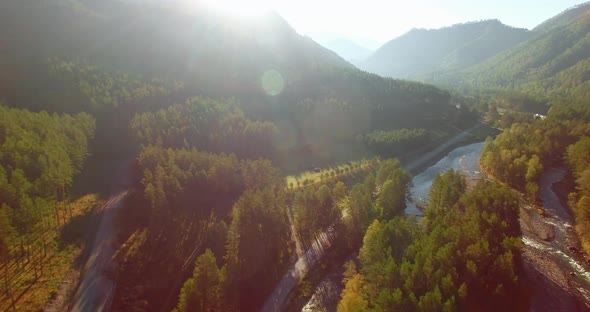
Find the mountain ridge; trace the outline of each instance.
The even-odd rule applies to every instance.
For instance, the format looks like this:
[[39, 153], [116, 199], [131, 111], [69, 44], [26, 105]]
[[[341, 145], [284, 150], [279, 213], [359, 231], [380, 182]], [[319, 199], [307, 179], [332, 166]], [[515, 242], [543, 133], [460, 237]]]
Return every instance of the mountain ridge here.
[[[511, 90], [516, 90], [536, 96], [555, 98], [564, 98], [572, 96], [576, 98], [585, 98], [590, 95], [590, 40], [590, 5], [586, 4], [569, 10], [576, 11], [577, 17], [565, 24], [556, 26], [545, 31], [538, 31], [536, 36], [477, 65], [462, 71], [447, 73], [429, 82], [443, 84], [450, 81], [453, 87], [463, 87]], [[568, 10], [558, 16], [567, 16]], [[580, 7], [586, 11], [579, 13]]]
[[567, 9], [566, 10], [543, 22], [532, 29], [533, 31], [540, 32], [544, 32], [548, 31], [557, 27], [564, 26], [578, 18], [590, 9], [590, 1], [588, 2], [582, 3]]
[[458, 24], [438, 29], [413, 29], [405, 34], [390, 41], [377, 50], [360, 68], [385, 76], [399, 78], [422, 79], [442, 70], [454, 70], [468, 67], [484, 60], [529, 38], [531, 34], [528, 30], [511, 27], [503, 24], [497, 19]]

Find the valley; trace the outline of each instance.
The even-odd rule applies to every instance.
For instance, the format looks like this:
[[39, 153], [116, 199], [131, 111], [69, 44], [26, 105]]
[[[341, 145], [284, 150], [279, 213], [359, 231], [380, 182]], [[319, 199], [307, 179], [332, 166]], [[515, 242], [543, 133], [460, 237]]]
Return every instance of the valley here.
[[[252, 1], [132, 0], [4, 0], [0, 6], [0, 311], [503, 311], [590, 311], [590, 42], [590, 3], [532, 6], [523, 14], [522, 7], [504, 4], [408, 4], [403, 14], [381, 2], [368, 6]], [[369, 49], [348, 38], [364, 38], [385, 43]]]

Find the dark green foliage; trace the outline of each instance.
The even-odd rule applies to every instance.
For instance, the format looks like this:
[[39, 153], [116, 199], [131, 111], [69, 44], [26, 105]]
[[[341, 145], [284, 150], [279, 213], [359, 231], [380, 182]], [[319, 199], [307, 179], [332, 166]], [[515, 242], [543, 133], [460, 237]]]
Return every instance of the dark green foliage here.
[[[124, 211], [138, 217], [130, 224], [130, 242], [117, 256], [122, 257], [113, 310], [140, 308], [146, 301], [156, 310], [173, 308], [160, 300], [163, 291], [177, 292], [195, 257], [209, 247], [220, 258], [225, 255], [223, 266], [207, 251], [196, 262], [196, 267], [181, 297], [179, 309], [257, 309], [291, 260], [290, 231], [282, 177], [271, 161], [283, 169], [294, 171], [367, 155], [366, 145], [356, 139], [379, 129], [423, 128], [428, 132], [458, 124], [466, 116], [452, 105], [449, 93], [429, 85], [383, 78], [360, 71], [309, 39], [299, 35], [281, 18], [273, 13], [251, 22], [229, 23], [224, 17], [197, 10], [191, 13], [151, 4], [116, 1], [40, 0], [0, 0], [0, 37], [3, 43], [0, 58], [0, 95], [10, 106], [61, 113], [84, 113], [74, 117], [40, 114], [41, 122], [31, 132], [18, 129], [13, 133], [0, 126], [0, 205], [0, 220], [11, 219], [9, 224], [0, 223], [0, 257], [14, 230], [24, 233], [34, 227], [38, 210], [64, 200], [75, 173], [81, 171], [96, 118], [96, 138], [91, 145], [92, 160], [107, 176], [112, 163], [137, 159], [137, 180]], [[319, 187], [303, 201], [310, 236], [340, 220], [339, 205], [350, 201], [352, 242], [359, 244], [363, 232], [375, 217], [387, 218], [401, 213], [409, 176], [397, 163], [387, 163], [376, 178], [371, 175], [348, 195], [346, 188]], [[283, 89], [270, 92], [263, 84], [265, 73], [272, 68]], [[3, 112], [0, 119], [9, 123], [28, 123], [31, 116]], [[420, 129], [409, 145], [417, 144], [424, 136]], [[221, 266], [227, 268], [227, 283], [223, 282]], [[318, 179], [301, 181], [315, 186]], [[221, 307], [214, 302], [224, 301], [228, 306]], [[374, 204], [379, 191], [380, 205]], [[202, 285], [212, 285], [204, 291]]]
[[577, 192], [570, 194], [570, 203], [576, 219], [576, 230], [580, 236], [584, 250], [590, 250], [590, 229], [587, 225], [590, 218], [590, 208], [588, 198], [590, 194], [590, 171], [588, 170], [590, 149], [590, 108], [585, 100], [566, 104], [555, 105], [550, 109], [547, 119], [526, 123], [517, 123], [493, 140], [487, 140], [480, 161], [482, 167], [496, 178], [524, 192], [534, 201], [539, 190], [539, 180], [544, 169], [556, 164], [560, 164], [564, 160], [569, 166], [577, 184]]
[[302, 241], [309, 245], [315, 240], [317, 235], [334, 223], [340, 218], [340, 213], [337, 206], [336, 199], [326, 184], [319, 187], [308, 187], [296, 193], [293, 204], [295, 228]]
[[[67, 94], [68, 100], [78, 102], [78, 107], [74, 109], [96, 112], [106, 111], [121, 106], [121, 110], [128, 110], [141, 111], [156, 107], [161, 99], [168, 97], [182, 88], [182, 82], [157, 79], [145, 82], [140, 76], [106, 71], [96, 66], [83, 63], [69, 62], [54, 58], [47, 61], [48, 77], [43, 77], [53, 82], [52, 92], [60, 91]], [[67, 110], [72, 108], [65, 106], [59, 107], [44, 107], [56, 110]]]
[[359, 245], [362, 241], [363, 234], [366, 230], [371, 222], [378, 216], [373, 206], [373, 192], [371, 187], [359, 183], [352, 188], [349, 195], [348, 210], [349, 218], [344, 221], [347, 228], [347, 238], [352, 246]]
[[448, 210], [456, 204], [464, 193], [466, 189], [466, 183], [464, 177], [459, 173], [452, 170], [452, 169], [442, 174], [437, 174], [434, 179], [428, 196], [428, 204], [425, 212], [425, 216], [428, 220], [431, 214], [436, 215], [444, 214], [444, 211]]
[[139, 157], [139, 168], [143, 173], [142, 183], [145, 196], [152, 209], [155, 218], [159, 224], [158, 216], [165, 215], [171, 215], [179, 209], [193, 206], [191, 213], [201, 217], [209, 214], [209, 210], [201, 211], [202, 207], [194, 207], [193, 204], [196, 197], [236, 199], [245, 189], [260, 189], [276, 185], [282, 185], [278, 170], [272, 166], [268, 160], [240, 161], [234, 155], [213, 154], [192, 149], [165, 149], [153, 146], [147, 146], [142, 151]]
[[255, 158], [260, 157], [273, 158], [275, 140], [278, 134], [278, 129], [273, 123], [253, 121], [244, 116], [244, 112], [235, 105], [204, 98], [191, 98], [184, 104], [174, 105], [154, 113], [145, 113], [136, 115], [131, 121], [131, 128], [141, 144], [147, 145], [151, 144], [167, 148], [195, 147], [204, 150], [215, 152], [235, 153], [240, 157]]
[[[395, 216], [403, 214], [405, 207], [405, 202], [408, 186], [411, 181], [411, 177], [407, 171], [402, 166], [398, 159], [390, 159], [382, 161], [378, 170], [374, 183], [378, 191], [375, 204], [375, 210], [374, 214], [369, 214], [383, 220], [389, 220]], [[372, 189], [373, 182], [368, 177], [365, 183], [367, 183], [367, 189]], [[365, 219], [364, 224], [371, 222], [371, 219]]]
[[27, 234], [31, 232], [42, 217], [49, 214], [55, 206], [56, 218], [59, 218], [56, 203], [67, 200], [68, 188], [72, 185], [74, 177], [82, 169], [87, 153], [88, 144], [94, 133], [94, 119], [89, 115], [84, 113], [75, 116], [40, 113], [32, 113], [26, 110], [10, 109], [0, 104], [0, 205], [3, 217], [10, 217], [11, 221], [2, 226], [1, 232], [8, 233], [11, 222], [19, 234]]
[[388, 180], [398, 180], [405, 188], [411, 181], [411, 177], [409, 173], [402, 167], [398, 159], [388, 159], [383, 161], [382, 161], [377, 171], [377, 174], [373, 181], [368, 177], [365, 182], [368, 187], [374, 187], [375, 185], [380, 186]]
[[[376, 221], [367, 229], [359, 256], [362, 267], [359, 272], [348, 268], [345, 285], [338, 311], [448, 311], [465, 310], [492, 311], [509, 308], [518, 295], [517, 265], [519, 261], [520, 235], [518, 216], [519, 206], [518, 199], [509, 188], [488, 182], [482, 182], [476, 185], [474, 190], [463, 195], [465, 187], [463, 179], [452, 171], [437, 177], [431, 197], [438, 197], [442, 193], [450, 195], [443, 199], [430, 198], [438, 204], [427, 207], [428, 224], [424, 233], [414, 219], [397, 217], [388, 221]], [[446, 209], [437, 209], [442, 204]]]
[[531, 114], [514, 111], [506, 111], [500, 118], [499, 120], [494, 123], [494, 125], [500, 128], [505, 129], [510, 128], [513, 124], [518, 123], [529, 123], [533, 121], [535, 117]]
[[[66, 112], [70, 113], [87, 112], [94, 114], [100, 122], [110, 121], [109, 127], [121, 117], [131, 118], [133, 113], [156, 109], [168, 103], [183, 87], [183, 82], [163, 79], [149, 79], [136, 74], [130, 74], [115, 70], [108, 70], [104, 67], [93, 65], [80, 61], [66, 61], [55, 57], [39, 56], [39, 60], [30, 64], [26, 64], [30, 69], [23, 70], [21, 79], [14, 80], [11, 86], [5, 90], [0, 89], [0, 94], [7, 99], [9, 104], [37, 111], [43, 110], [51, 112]], [[123, 119], [127, 123], [129, 119]]]
[[346, 229], [346, 238], [350, 246], [359, 246], [362, 242], [362, 238], [369, 225], [376, 219], [387, 220], [391, 218], [402, 214], [405, 207], [405, 200], [407, 196], [408, 188], [411, 178], [410, 174], [403, 168], [398, 159], [388, 159], [381, 162], [377, 169], [377, 178], [371, 173], [366, 177], [364, 182], [355, 184], [350, 191], [347, 200], [344, 205], [345, 209], [343, 221]]
[[583, 248], [588, 252], [590, 249], [590, 164], [590, 134], [587, 136], [583, 137], [578, 141], [567, 148], [566, 159], [576, 180], [576, 192], [570, 195], [570, 204], [574, 213], [576, 224], [576, 230], [581, 240]]
[[232, 211], [232, 219], [228, 233], [226, 247], [226, 260], [228, 268], [228, 274], [229, 287], [227, 291], [231, 293], [227, 303], [235, 307], [249, 307], [256, 306], [262, 302], [267, 293], [281, 277], [291, 257], [289, 246], [291, 240], [291, 236], [284, 191], [280, 188], [268, 187], [260, 190], [246, 191], [235, 204]]
[[402, 215], [405, 207], [406, 191], [407, 185], [403, 183], [400, 179], [387, 179], [383, 184], [377, 198], [377, 208], [380, 213], [379, 217], [380, 219], [389, 220], [395, 216]]
[[375, 151], [377, 154], [386, 155], [390, 155], [400, 153], [416, 147], [422, 146], [428, 142], [428, 133], [425, 129], [419, 128], [421, 129], [402, 129], [386, 131], [374, 131], [364, 136], [364, 141], [370, 149]]
[[567, 149], [566, 154], [566, 159], [572, 170], [576, 176], [580, 176], [586, 169], [590, 168], [590, 136], [585, 136], [578, 141], [574, 144], [570, 145]]
[[586, 170], [577, 181], [579, 191], [574, 196], [580, 199], [578, 199], [573, 201], [573, 207], [576, 223], [576, 230], [581, 240], [583, 248], [586, 252], [590, 252], [590, 228], [589, 224], [590, 220], [590, 170]]
[[534, 122], [513, 124], [511, 128], [507, 129], [494, 140], [489, 139], [483, 150], [480, 163], [484, 169], [497, 178], [520, 190], [526, 192], [534, 201], [538, 191], [538, 181], [544, 168], [556, 163], [562, 158], [567, 147], [581, 137], [590, 135], [588, 108], [584, 105], [571, 105], [557, 105], [552, 107], [546, 120], [539, 120]]
[[559, 22], [560, 26], [552, 26], [542, 30], [529, 40], [486, 61], [474, 67], [461, 72], [445, 74], [436, 78], [443, 84], [453, 84], [457, 86], [488, 89], [517, 90], [535, 96], [542, 95], [554, 98], [563, 98], [572, 96], [578, 98], [588, 98], [590, 87], [590, 39], [588, 35], [590, 31], [590, 13], [588, 5], [577, 8], [576, 14]]
[[[240, 160], [233, 155], [217, 154], [190, 149], [167, 149], [151, 145], [143, 148], [138, 160], [138, 168], [143, 174], [141, 182], [145, 204], [149, 209], [144, 215], [149, 219], [150, 233], [158, 233], [158, 238], [150, 237], [142, 252], [166, 252], [163, 262], [151, 261], [143, 267], [143, 271], [177, 270], [191, 253], [208, 248], [214, 250], [219, 257], [224, 256], [227, 269], [227, 283], [220, 283], [218, 295], [223, 297], [216, 302], [210, 301], [213, 307], [221, 308], [216, 304], [223, 302], [224, 308], [241, 307], [256, 307], [261, 304], [262, 296], [280, 276], [290, 257], [290, 228], [287, 220], [283, 178], [268, 160]], [[188, 289], [179, 302], [179, 309], [194, 301], [189, 300]], [[156, 249], [153, 241], [168, 240], [175, 242]], [[145, 287], [146, 294], [157, 291], [157, 284], [149, 283]], [[144, 263], [145, 254], [140, 252], [132, 262]], [[167, 279], [160, 279], [160, 283], [172, 283]], [[190, 289], [196, 281], [187, 284]], [[135, 285], [128, 285], [126, 291]], [[214, 216], [222, 216], [219, 221]], [[171, 284], [176, 287], [181, 285]]]
[[[137, 147], [127, 135], [129, 119], [136, 113], [161, 109], [194, 96], [217, 98], [237, 98], [245, 118], [231, 104], [226, 118], [235, 118], [236, 133], [229, 127], [217, 130], [227, 141], [222, 144], [240, 144], [238, 156], [269, 157], [284, 170], [291, 172], [367, 156], [366, 146], [357, 137], [381, 129], [422, 127], [429, 130], [444, 128], [457, 121], [452, 117], [458, 114], [450, 102], [450, 94], [428, 85], [384, 78], [357, 70], [334, 54], [309, 39], [298, 35], [284, 20], [274, 14], [262, 17], [254, 23], [241, 22], [230, 27], [224, 17], [208, 14], [205, 10], [192, 13], [145, 4], [141, 5], [108, 0], [101, 4], [71, 0], [41, 1], [31, 0], [2, 2], [0, 9], [0, 37], [5, 38], [6, 52], [0, 56], [0, 85], [0, 97], [5, 97], [10, 105], [40, 110], [75, 112], [84, 111], [94, 112], [97, 120], [97, 140], [95, 152], [105, 153], [101, 157], [131, 157]], [[282, 77], [284, 88], [279, 94], [269, 95], [262, 86], [262, 76], [272, 68]], [[189, 115], [185, 117], [181, 132], [188, 135], [197, 127]], [[186, 141], [161, 143], [184, 147], [202, 147], [193, 143], [189, 135]], [[191, 111], [175, 107], [163, 114], [178, 121], [174, 113]], [[151, 133], [165, 140], [171, 137], [150, 128]], [[212, 146], [214, 152], [224, 150], [225, 146]], [[13, 33], [28, 33], [24, 38]]]
[[202, 255], [197, 258], [194, 271], [193, 276], [186, 281], [182, 287], [178, 305], [175, 311], [181, 312], [200, 311], [218, 311], [223, 309], [224, 305], [224, 298], [225, 284], [227, 276], [226, 267], [218, 268], [215, 257], [211, 250], [207, 249]]

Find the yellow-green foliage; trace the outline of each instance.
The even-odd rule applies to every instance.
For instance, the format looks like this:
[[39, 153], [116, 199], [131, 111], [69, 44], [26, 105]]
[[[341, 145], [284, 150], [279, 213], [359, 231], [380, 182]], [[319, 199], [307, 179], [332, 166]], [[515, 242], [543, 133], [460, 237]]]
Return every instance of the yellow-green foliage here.
[[313, 170], [306, 171], [296, 175], [291, 175], [286, 178], [287, 186], [290, 188], [298, 188], [308, 184], [318, 183], [322, 181], [334, 180], [338, 177], [370, 169], [372, 166], [372, 160], [362, 159], [360, 160], [340, 164], [334, 167], [322, 168], [317, 172]]

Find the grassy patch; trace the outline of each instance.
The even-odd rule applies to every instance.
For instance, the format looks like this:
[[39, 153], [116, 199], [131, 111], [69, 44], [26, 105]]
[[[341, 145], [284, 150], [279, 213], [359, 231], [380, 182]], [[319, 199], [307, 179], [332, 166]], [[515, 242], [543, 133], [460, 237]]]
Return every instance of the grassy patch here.
[[141, 247], [146, 243], [147, 237], [148, 232], [146, 228], [142, 229], [137, 229], [128, 239], [116, 252], [114, 256], [117, 259], [121, 262], [127, 263], [131, 259], [137, 255]]

